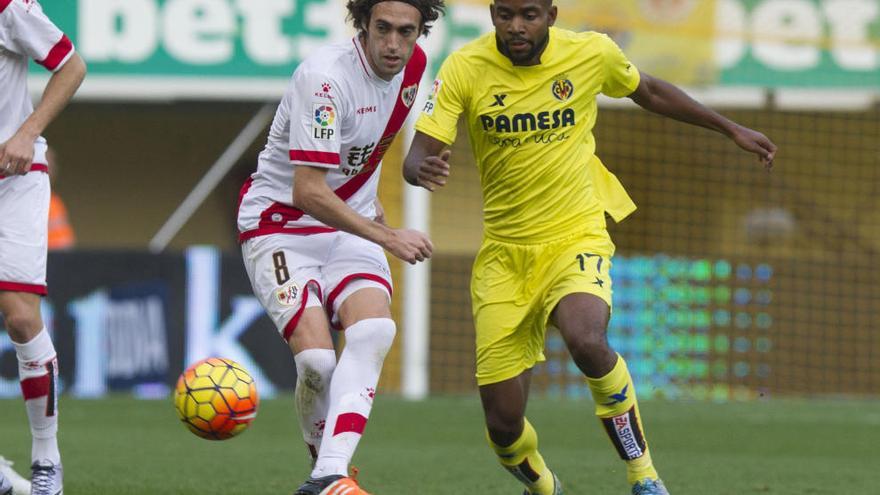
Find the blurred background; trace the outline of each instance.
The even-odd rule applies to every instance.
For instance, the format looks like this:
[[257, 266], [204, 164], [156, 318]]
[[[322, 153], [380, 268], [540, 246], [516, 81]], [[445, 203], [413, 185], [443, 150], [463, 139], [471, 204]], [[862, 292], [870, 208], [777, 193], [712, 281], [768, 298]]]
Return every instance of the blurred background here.
[[[557, 0], [562, 27], [609, 32], [640, 69], [683, 86], [695, 97], [741, 123], [766, 133], [780, 148], [772, 174], [721, 135], [647, 114], [627, 100], [601, 99], [597, 129], [598, 154], [628, 189], [639, 208], [626, 222], [608, 224], [617, 247], [613, 270], [615, 307], [608, 338], [630, 364], [641, 398], [715, 404], [752, 403], [772, 398], [853, 399], [853, 413], [880, 396], [880, 171], [880, 0]], [[240, 259], [235, 222], [238, 189], [255, 167], [268, 125], [294, 67], [317, 45], [350, 37], [343, 0], [44, 0], [43, 9], [68, 34], [89, 65], [89, 76], [73, 103], [45, 133], [53, 150], [53, 189], [67, 210], [52, 220], [63, 228], [50, 256], [44, 314], [58, 348], [65, 397], [96, 398], [113, 394], [166, 398], [178, 374], [189, 363], [211, 354], [236, 359], [253, 373], [264, 397], [289, 393], [296, 378], [292, 358], [252, 293]], [[412, 269], [392, 260], [400, 336], [384, 368], [383, 391], [410, 399], [475, 394], [473, 336], [468, 286], [471, 266], [481, 238], [480, 181], [463, 131], [453, 153], [450, 186], [432, 195], [409, 188], [399, 174], [407, 137], [399, 138], [385, 160], [380, 191], [389, 223], [428, 229], [437, 249], [431, 263]], [[431, 58], [421, 98], [447, 53], [492, 28], [486, 0], [448, 0], [448, 13], [422, 43]], [[547, 363], [537, 368], [532, 396], [589, 401], [588, 393], [558, 334], [547, 338]], [[15, 355], [7, 334], [0, 332], [0, 397], [20, 398]], [[30, 88], [37, 99], [48, 76], [34, 66]], [[12, 401], [2, 402], [4, 411], [19, 411]], [[865, 424], [875, 429], [880, 419], [875, 413]]]

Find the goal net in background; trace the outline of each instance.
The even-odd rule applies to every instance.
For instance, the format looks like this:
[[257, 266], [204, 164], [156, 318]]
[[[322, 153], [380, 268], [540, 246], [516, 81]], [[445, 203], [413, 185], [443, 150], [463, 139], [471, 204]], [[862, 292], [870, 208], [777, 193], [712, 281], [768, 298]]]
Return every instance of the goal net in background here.
[[[608, 340], [627, 360], [642, 397], [733, 400], [786, 395], [876, 395], [880, 387], [880, 335], [877, 328], [880, 300], [880, 112], [876, 103], [880, 79], [880, 2], [787, 2], [730, 0], [714, 2], [613, 2], [616, 7], [600, 11], [631, 58], [642, 70], [699, 87], [695, 95], [734, 120], [764, 132], [780, 146], [776, 167], [771, 173], [721, 135], [652, 115], [634, 106], [602, 100], [596, 132], [599, 157], [622, 181], [640, 208], [627, 220], [608, 226], [618, 250], [613, 260], [614, 306]], [[430, 269], [430, 393], [468, 392], [474, 390], [474, 335], [469, 296], [470, 269], [481, 239], [481, 201], [478, 175], [463, 127], [453, 150], [453, 172], [447, 188], [431, 196], [430, 227], [437, 250]], [[557, 332], [550, 330], [546, 342], [547, 362], [536, 367], [532, 393], [572, 399], [590, 394]], [[562, 2], [561, 24], [582, 25], [581, 14], [604, 2]], [[682, 44], [712, 49], [681, 50]], [[653, 7], [658, 16], [647, 18]]]

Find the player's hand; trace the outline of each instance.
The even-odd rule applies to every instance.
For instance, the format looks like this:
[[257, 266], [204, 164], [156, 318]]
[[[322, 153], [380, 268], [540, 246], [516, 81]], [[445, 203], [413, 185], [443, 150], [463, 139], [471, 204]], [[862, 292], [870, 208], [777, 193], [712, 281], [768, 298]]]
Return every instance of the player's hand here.
[[768, 138], [763, 134], [757, 131], [741, 126], [737, 126], [731, 137], [738, 146], [747, 151], [754, 153], [758, 156], [760, 162], [768, 171], [772, 168], [777, 149], [777, 146]]
[[373, 220], [383, 225], [387, 225], [386, 221], [384, 208], [381, 203], [379, 199], [377, 198], [374, 203], [376, 214]]
[[446, 181], [449, 175], [449, 165], [448, 161], [452, 151], [447, 149], [441, 152], [439, 156], [429, 156], [425, 158], [419, 166], [417, 178], [418, 185], [432, 192], [438, 188], [446, 185]]
[[23, 175], [29, 172], [32, 166], [34, 150], [34, 140], [20, 134], [16, 134], [6, 142], [0, 145], [0, 175], [10, 176], [15, 175]]
[[431, 257], [433, 250], [433, 245], [427, 235], [419, 231], [407, 229], [394, 229], [383, 247], [397, 257], [411, 264], [424, 261]]

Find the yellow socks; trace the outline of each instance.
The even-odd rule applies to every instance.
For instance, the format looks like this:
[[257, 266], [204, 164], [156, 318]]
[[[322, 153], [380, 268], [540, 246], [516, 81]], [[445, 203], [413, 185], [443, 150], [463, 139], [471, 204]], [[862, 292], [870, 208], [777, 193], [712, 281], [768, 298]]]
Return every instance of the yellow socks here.
[[498, 456], [499, 462], [519, 480], [523, 483], [531, 494], [540, 495], [552, 495], [554, 490], [553, 476], [537, 449], [538, 441], [536, 432], [530, 423], [525, 418], [523, 434], [511, 446], [503, 447], [496, 445], [491, 439], [487, 433], [486, 437], [489, 444]]
[[586, 378], [596, 405], [596, 412], [618, 452], [627, 465], [627, 477], [630, 484], [646, 478], [658, 479], [658, 475], [653, 466], [645, 437], [633, 383], [624, 359], [618, 355], [616, 366], [606, 375], [598, 379]]

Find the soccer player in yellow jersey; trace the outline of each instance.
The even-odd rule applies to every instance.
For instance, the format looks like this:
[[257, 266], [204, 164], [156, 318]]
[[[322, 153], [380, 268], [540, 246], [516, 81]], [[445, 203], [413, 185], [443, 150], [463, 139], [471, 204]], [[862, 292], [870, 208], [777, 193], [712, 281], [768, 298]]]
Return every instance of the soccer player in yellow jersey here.
[[620, 184], [596, 157], [592, 131], [597, 115], [596, 96], [627, 97], [649, 111], [721, 132], [770, 168], [777, 147], [762, 134], [739, 125], [696, 102], [669, 83], [639, 72], [609, 37], [595, 32], [576, 33], [552, 27], [558, 13], [551, 0], [495, 0], [489, 9], [496, 32], [477, 38], [448, 57], [441, 69], [420, 120], [403, 170], [406, 181], [432, 191], [444, 185], [449, 173], [447, 146], [455, 141], [458, 117], [465, 119], [480, 173], [484, 205], [484, 240], [474, 264], [471, 286], [476, 333], [477, 379], [485, 415], [488, 441], [502, 465], [526, 486], [525, 494], [562, 494], [562, 486], [539, 454], [537, 435], [524, 416], [532, 367], [542, 359], [546, 326], [557, 326], [577, 366], [582, 370], [594, 398], [596, 412], [625, 464], [632, 494], [668, 494], [652, 463], [627, 363], [607, 344], [606, 331], [611, 305], [611, 259], [615, 248], [606, 230], [605, 211], [619, 221], [636, 208]]

